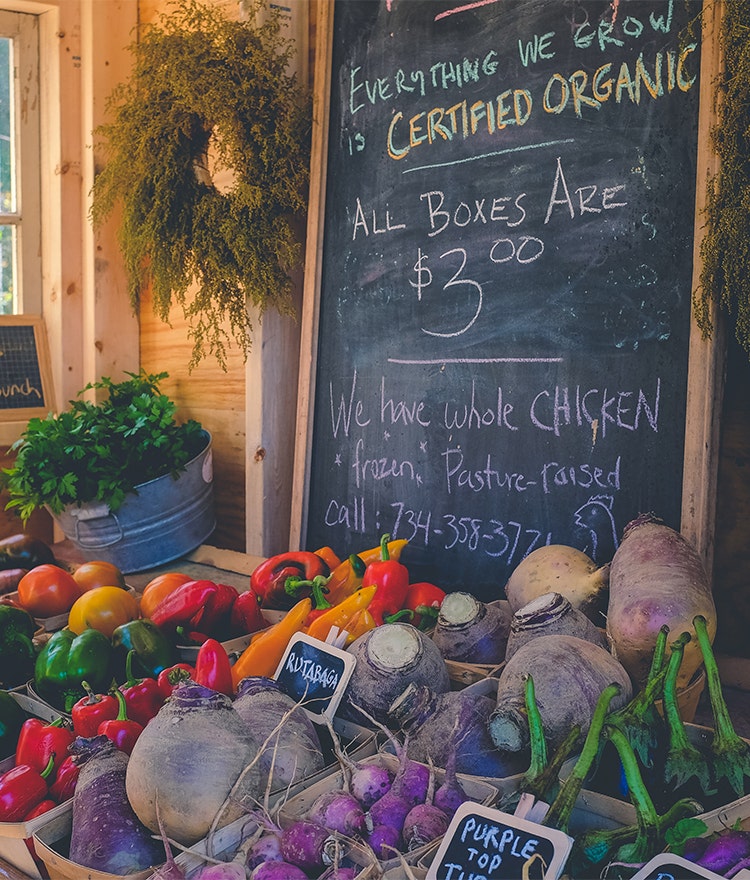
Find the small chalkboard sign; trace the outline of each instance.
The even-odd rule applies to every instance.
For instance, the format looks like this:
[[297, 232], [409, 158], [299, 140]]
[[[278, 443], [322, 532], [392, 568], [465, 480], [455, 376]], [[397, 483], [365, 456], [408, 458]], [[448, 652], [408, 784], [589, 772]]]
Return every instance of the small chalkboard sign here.
[[303, 633], [297, 633], [290, 641], [274, 676], [283, 691], [301, 703], [313, 720], [320, 721], [325, 716], [332, 720], [356, 663], [356, 658], [351, 654], [315, 639]]
[[51, 367], [44, 321], [40, 316], [18, 316], [0, 316], [0, 422], [16, 421], [20, 418], [45, 417], [54, 407], [53, 401]]
[[692, 880], [700, 878], [708, 878], [708, 880], [717, 880], [722, 876], [693, 863], [679, 856], [669, 853], [661, 853], [646, 863], [642, 869], [631, 880]]
[[573, 840], [559, 830], [543, 826], [500, 811], [471, 802], [465, 802], [456, 812], [427, 873], [426, 880], [449, 880], [461, 877], [486, 877], [495, 880], [517, 880], [522, 877], [532, 880], [554, 880], [561, 874], [572, 847]]

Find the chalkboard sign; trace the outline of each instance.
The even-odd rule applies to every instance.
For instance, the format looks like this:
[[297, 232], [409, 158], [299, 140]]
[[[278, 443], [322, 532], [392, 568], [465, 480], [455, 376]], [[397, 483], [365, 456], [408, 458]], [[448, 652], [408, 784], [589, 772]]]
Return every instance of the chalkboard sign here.
[[652, 859], [640, 870], [633, 876], [632, 880], [700, 880], [704, 878], [715, 880], [722, 876], [699, 866], [679, 856], [668, 853], [662, 853]]
[[301, 633], [297, 633], [292, 638], [279, 664], [275, 678], [282, 690], [297, 701], [301, 701], [304, 708], [314, 720], [321, 720], [325, 714], [332, 720], [357, 660], [353, 655]]
[[53, 408], [51, 370], [45, 328], [41, 317], [17, 316], [0, 316], [0, 421], [12, 421], [39, 416], [44, 418]]
[[492, 878], [492, 880], [518, 880], [522, 877], [531, 880], [554, 880], [560, 875], [572, 847], [572, 839], [557, 829], [548, 828], [502, 812], [467, 802], [459, 807], [427, 872], [427, 880], [453, 880], [460, 877]]
[[470, 590], [482, 598], [497, 598], [509, 574], [529, 551], [548, 542], [577, 546], [601, 564], [611, 559], [627, 521], [649, 510], [680, 529], [690, 344], [701, 38], [690, 26], [702, 5], [692, 0], [573, 0], [562, 4], [533, 0], [335, 0], [327, 19], [330, 57], [325, 129], [317, 146], [324, 151], [324, 186], [310, 204], [319, 248], [310, 247], [316, 296], [311, 378], [300, 383], [305, 490], [299, 528], [301, 545], [350, 552], [375, 544], [383, 533], [410, 540], [402, 558], [416, 579]]

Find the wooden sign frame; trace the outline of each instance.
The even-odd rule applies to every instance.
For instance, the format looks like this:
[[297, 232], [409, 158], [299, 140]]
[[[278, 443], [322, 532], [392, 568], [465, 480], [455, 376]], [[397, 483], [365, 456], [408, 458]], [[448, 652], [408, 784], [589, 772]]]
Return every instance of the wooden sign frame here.
[[[26, 398], [30, 405], [21, 405], [9, 407], [0, 407], [0, 423], [21, 421], [36, 417], [42, 418], [55, 409], [51, 363], [45, 324], [41, 316], [14, 315], [0, 317], [0, 394], [6, 396], [11, 394]], [[28, 328], [33, 333], [34, 361], [31, 371], [33, 380], [27, 372], [21, 380], [11, 378], [9, 383], [3, 383], [3, 358], [11, 358], [14, 352], [7, 350], [10, 339], [5, 340], [18, 328]], [[13, 369], [17, 371], [19, 366], [14, 365]], [[40, 387], [35, 387], [38, 380]]]
[[[290, 539], [291, 548], [303, 548], [307, 532], [316, 381], [323, 252], [326, 212], [327, 161], [331, 100], [330, 88], [332, 68], [334, 2], [317, 4], [315, 71], [314, 75], [312, 161], [303, 303]], [[711, 339], [704, 339], [695, 321], [691, 319], [688, 359], [688, 380], [683, 459], [682, 501], [680, 529], [701, 555], [710, 576], [713, 560], [720, 417], [722, 404], [725, 349], [722, 322], [717, 308], [714, 322], [715, 332]], [[716, 118], [714, 85], [721, 62], [718, 36], [722, 5], [715, 0], [704, 0], [702, 25], [696, 186], [693, 244], [693, 290], [697, 287], [701, 266], [700, 250], [707, 182], [716, 171], [718, 161], [710, 146], [709, 132]]]

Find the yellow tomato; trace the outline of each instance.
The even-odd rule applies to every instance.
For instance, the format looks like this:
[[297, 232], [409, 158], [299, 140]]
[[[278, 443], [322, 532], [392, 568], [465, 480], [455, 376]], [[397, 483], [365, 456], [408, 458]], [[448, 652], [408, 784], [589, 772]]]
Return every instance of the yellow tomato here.
[[138, 618], [139, 610], [136, 597], [128, 591], [114, 586], [101, 586], [86, 591], [75, 602], [69, 612], [68, 627], [78, 635], [88, 628], [99, 630], [109, 638], [117, 626]]

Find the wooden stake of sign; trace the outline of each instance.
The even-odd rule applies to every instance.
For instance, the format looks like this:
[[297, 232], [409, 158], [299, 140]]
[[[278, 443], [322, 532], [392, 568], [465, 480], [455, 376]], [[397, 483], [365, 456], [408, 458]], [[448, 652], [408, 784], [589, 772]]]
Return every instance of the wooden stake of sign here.
[[0, 423], [45, 416], [55, 408], [49, 351], [45, 327], [41, 316], [1, 316], [0, 321]]

